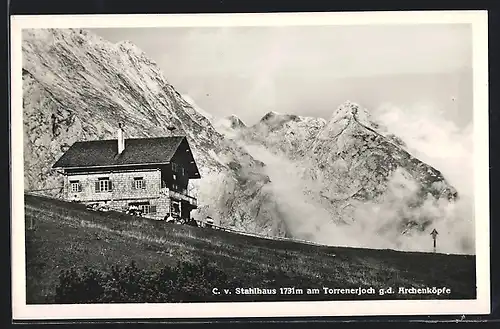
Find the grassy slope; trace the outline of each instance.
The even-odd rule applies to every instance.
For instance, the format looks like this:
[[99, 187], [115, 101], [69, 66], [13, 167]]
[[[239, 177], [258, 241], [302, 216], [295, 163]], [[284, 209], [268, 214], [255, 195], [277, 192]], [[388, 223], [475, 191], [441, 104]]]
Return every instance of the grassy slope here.
[[[285, 241], [274, 241], [201, 228], [156, 222], [113, 212], [101, 213], [87, 211], [82, 205], [25, 195], [26, 227], [34, 220], [35, 230], [26, 229], [27, 303], [52, 303], [60, 270], [75, 266], [82, 267], [86, 266], [106, 270], [113, 264], [127, 265], [134, 259], [139, 267], [157, 268], [175, 264], [179, 259], [192, 260], [207, 258], [225, 271], [246, 283], [245, 287], [261, 287], [294, 286], [298, 288], [321, 288], [325, 286], [333, 288], [358, 287], [388, 288], [409, 287], [448, 287], [453, 291], [451, 296], [442, 295], [437, 298], [475, 298], [475, 256], [468, 256], [399, 252], [393, 251], [315, 246]], [[286, 297], [298, 300], [305, 299], [317, 299], [422, 298], [436, 298], [436, 296], [414, 295], [371, 296], [327, 295]], [[252, 296], [252, 301], [264, 298], [280, 299], [280, 296]]]

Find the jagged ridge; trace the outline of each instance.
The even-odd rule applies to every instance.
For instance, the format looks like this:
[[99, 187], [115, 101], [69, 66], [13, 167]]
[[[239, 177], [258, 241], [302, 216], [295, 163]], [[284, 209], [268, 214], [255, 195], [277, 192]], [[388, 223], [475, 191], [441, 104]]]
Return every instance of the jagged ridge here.
[[[456, 189], [450, 185], [438, 170], [424, 163], [410, 154], [402, 140], [392, 134], [372, 117], [368, 110], [351, 101], [346, 101], [334, 111], [328, 122], [322, 119], [284, 115], [273, 112], [267, 114], [255, 125], [249, 128], [244, 136], [246, 142], [260, 144], [294, 162], [299, 169], [297, 173], [304, 181], [304, 198], [327, 210], [334, 222], [349, 224], [356, 219], [356, 212], [367, 203], [385, 203], [390, 198], [398, 198], [392, 194], [399, 188], [408, 195], [400, 198], [393, 207], [399, 207], [417, 209], [429, 200], [429, 196], [434, 200], [444, 199], [448, 201], [456, 200], [458, 196]], [[423, 230], [432, 222], [433, 218], [424, 218], [416, 211], [410, 214], [405, 210], [408, 215], [402, 213], [394, 219], [395, 232], [407, 232], [408, 225], [418, 230]]]

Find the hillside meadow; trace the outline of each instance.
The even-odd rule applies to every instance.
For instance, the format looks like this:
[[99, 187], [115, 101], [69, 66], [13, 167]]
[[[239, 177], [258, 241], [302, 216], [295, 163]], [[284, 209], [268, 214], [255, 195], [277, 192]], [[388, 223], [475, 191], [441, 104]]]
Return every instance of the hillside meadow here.
[[[25, 194], [27, 304], [99, 302], [157, 302], [315, 300], [410, 299], [475, 299], [475, 256], [451, 255], [309, 245], [290, 241], [276, 241], [205, 228], [163, 223], [115, 212], [93, 212], [85, 209], [83, 205]], [[430, 293], [399, 294], [399, 288], [447, 288], [450, 292], [438, 295]], [[325, 293], [325, 289], [362, 288], [372, 287], [376, 293]], [[242, 288], [275, 289], [276, 293], [245, 293]], [[393, 293], [380, 294], [381, 289], [393, 288]], [[78, 292], [88, 292], [86, 297], [75, 297]], [[213, 287], [222, 293], [226, 288], [228, 293], [213, 294]]]

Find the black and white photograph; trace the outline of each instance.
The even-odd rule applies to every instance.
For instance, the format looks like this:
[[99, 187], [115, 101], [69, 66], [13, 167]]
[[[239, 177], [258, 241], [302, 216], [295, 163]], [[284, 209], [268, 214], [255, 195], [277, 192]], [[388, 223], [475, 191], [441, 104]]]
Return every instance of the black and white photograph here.
[[489, 216], [488, 191], [487, 14], [480, 11], [448, 12], [398, 12], [183, 15], [141, 15], [12, 16], [12, 182], [13, 315], [23, 319], [91, 318], [297, 316], [485, 313], [489, 311]]

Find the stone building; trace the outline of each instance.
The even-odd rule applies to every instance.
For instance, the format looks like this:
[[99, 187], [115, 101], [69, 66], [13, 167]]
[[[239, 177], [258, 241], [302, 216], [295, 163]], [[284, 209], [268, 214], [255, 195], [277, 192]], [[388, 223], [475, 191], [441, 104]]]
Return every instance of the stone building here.
[[185, 136], [175, 136], [152, 138], [125, 139], [123, 130], [120, 124], [118, 139], [75, 142], [58, 160], [52, 167], [64, 176], [64, 196], [65, 200], [91, 204], [108, 205], [111, 209], [125, 211], [134, 206], [140, 209], [145, 217], [161, 220], [170, 213], [173, 217], [188, 219], [192, 210], [197, 208], [197, 200], [188, 193], [189, 179], [200, 179], [200, 174]]

